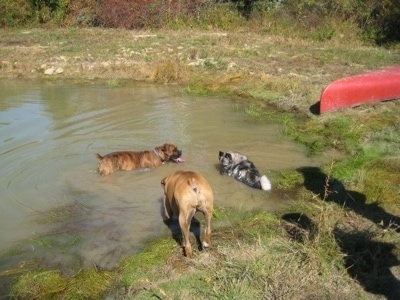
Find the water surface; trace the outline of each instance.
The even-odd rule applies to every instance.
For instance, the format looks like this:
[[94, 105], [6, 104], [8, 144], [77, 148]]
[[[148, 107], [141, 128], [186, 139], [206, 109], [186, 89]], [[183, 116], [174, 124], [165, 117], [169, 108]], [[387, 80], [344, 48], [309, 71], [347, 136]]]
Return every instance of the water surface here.
[[[2, 195], [0, 205], [0, 251], [12, 248], [23, 241], [27, 241], [29, 252], [53, 263], [75, 263], [78, 268], [94, 263], [103, 267], [111, 267], [125, 255], [137, 252], [147, 240], [168, 232], [160, 216], [162, 196], [160, 180], [172, 172], [181, 168], [199, 172], [207, 178], [214, 190], [216, 205], [240, 207], [246, 209], [258, 208], [273, 211], [285, 204], [286, 199], [275, 193], [252, 189], [227, 176], [220, 175], [217, 166], [219, 150], [225, 151], [232, 150], [248, 155], [262, 173], [268, 174], [274, 171], [312, 165], [301, 147], [283, 138], [280, 133], [280, 127], [275, 124], [257, 124], [248, 120], [245, 115], [231, 99], [189, 96], [177, 89], [164, 86], [141, 84], [109, 88], [103, 83], [74, 84], [70, 83], [2, 80], [0, 84], [0, 170]], [[163, 144], [171, 141], [182, 150], [186, 162], [182, 164], [169, 163], [154, 170], [121, 171], [101, 178], [96, 172], [97, 161], [94, 153], [104, 154], [120, 150], [147, 150]]]

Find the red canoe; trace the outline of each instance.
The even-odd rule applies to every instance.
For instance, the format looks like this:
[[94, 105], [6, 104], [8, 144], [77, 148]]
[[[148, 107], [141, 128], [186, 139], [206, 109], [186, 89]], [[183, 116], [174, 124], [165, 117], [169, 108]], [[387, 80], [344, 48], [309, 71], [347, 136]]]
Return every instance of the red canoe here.
[[400, 66], [391, 67], [337, 80], [328, 85], [322, 92], [320, 100], [320, 113], [331, 111], [346, 107], [351, 107], [367, 103], [390, 100], [400, 98]]

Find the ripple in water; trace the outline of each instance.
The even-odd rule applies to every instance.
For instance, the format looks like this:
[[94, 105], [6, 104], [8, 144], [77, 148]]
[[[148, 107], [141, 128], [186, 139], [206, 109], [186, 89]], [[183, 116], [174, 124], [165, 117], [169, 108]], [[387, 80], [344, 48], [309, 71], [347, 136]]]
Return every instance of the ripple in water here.
[[[102, 84], [81, 85], [16, 81], [0, 81], [0, 118], [1, 154], [0, 167], [2, 198], [0, 205], [0, 250], [9, 249], [24, 240], [28, 248], [35, 249], [31, 254], [53, 263], [80, 268], [94, 263], [101, 267], [113, 267], [123, 256], [139, 251], [146, 240], [169, 232], [161, 220], [162, 191], [159, 180], [180, 168], [199, 172], [205, 176], [213, 187], [216, 205], [241, 207], [245, 209], [259, 208], [272, 211], [285, 205], [285, 200], [275, 193], [252, 189], [226, 176], [220, 176], [218, 169], [218, 151], [238, 151], [247, 155], [265, 175], [272, 171], [313, 165], [300, 147], [282, 138], [280, 134], [280, 127], [274, 124], [256, 124], [246, 121], [246, 116], [235, 108], [235, 104], [228, 99], [209, 97], [195, 97], [179, 94], [179, 90], [163, 86], [141, 84], [110, 89]], [[172, 142], [182, 149], [186, 162], [182, 164], [169, 163], [154, 170], [136, 170], [129, 172], [119, 172], [103, 178], [96, 173], [97, 162], [94, 153], [104, 154], [121, 150], [148, 150], [165, 142]]]

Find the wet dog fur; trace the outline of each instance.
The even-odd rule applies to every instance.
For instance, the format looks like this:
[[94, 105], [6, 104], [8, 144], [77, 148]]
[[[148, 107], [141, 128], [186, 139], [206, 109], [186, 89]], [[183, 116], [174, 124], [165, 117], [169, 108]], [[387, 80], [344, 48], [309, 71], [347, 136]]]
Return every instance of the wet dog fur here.
[[241, 154], [237, 152], [225, 152], [219, 151], [219, 157], [220, 173], [225, 175], [225, 173], [239, 181], [251, 187], [260, 189], [265, 190], [271, 190], [271, 184], [269, 180], [265, 175], [261, 175], [254, 163], [250, 161], [246, 155]]
[[203, 176], [195, 172], [179, 170], [162, 179], [161, 185], [164, 190], [163, 205], [164, 203], [164, 222], [168, 222], [174, 214], [178, 219], [182, 235], [182, 246], [184, 250], [184, 254], [188, 257], [192, 257], [192, 247], [189, 240], [190, 228], [191, 222], [196, 212], [199, 211], [203, 213], [205, 218], [205, 226], [203, 243], [202, 244], [203, 248], [207, 248], [211, 246], [211, 221], [213, 209], [213, 204], [214, 198], [212, 188]]
[[113, 152], [103, 156], [97, 153], [96, 156], [99, 160], [97, 170], [100, 175], [108, 175], [120, 170], [131, 170], [139, 168], [156, 168], [169, 161], [179, 162], [183, 162], [182, 157], [181, 159], [182, 151], [172, 144], [166, 143], [164, 145], [156, 147], [152, 150], [138, 151], [125, 151]]

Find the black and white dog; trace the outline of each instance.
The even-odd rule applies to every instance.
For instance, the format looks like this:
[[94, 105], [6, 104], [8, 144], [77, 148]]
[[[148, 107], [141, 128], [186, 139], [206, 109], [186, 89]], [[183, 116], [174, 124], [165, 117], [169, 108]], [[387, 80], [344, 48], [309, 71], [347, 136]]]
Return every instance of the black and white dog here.
[[248, 161], [248, 157], [237, 152], [225, 152], [219, 151], [219, 155], [220, 173], [225, 175], [225, 173], [239, 181], [246, 184], [251, 187], [260, 189], [265, 190], [271, 190], [271, 184], [269, 180], [265, 175], [261, 175], [254, 163], [249, 160]]

